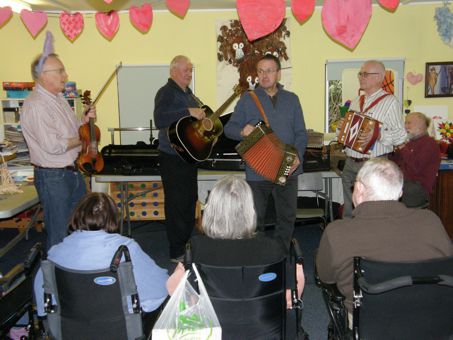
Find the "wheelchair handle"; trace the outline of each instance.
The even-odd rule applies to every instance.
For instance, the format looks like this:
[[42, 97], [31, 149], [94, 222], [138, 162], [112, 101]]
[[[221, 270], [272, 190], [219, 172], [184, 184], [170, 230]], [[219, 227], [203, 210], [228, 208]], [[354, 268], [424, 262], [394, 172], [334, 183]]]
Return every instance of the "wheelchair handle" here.
[[121, 245], [117, 250], [114, 255], [114, 256], [110, 265], [110, 269], [113, 273], [117, 271], [123, 255], [124, 253], [125, 261], [125, 262], [129, 262], [131, 261], [130, 254], [128, 249], [126, 245]]

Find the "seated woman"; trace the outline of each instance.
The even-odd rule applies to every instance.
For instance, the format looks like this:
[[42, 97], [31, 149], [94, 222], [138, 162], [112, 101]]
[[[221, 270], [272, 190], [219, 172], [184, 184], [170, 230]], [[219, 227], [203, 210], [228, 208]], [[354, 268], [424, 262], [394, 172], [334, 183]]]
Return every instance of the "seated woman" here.
[[[217, 266], [243, 266], [264, 265], [278, 262], [287, 256], [286, 248], [281, 240], [270, 238], [256, 232], [256, 214], [251, 189], [245, 180], [232, 176], [227, 176], [217, 182], [210, 193], [209, 198], [204, 210], [202, 224], [202, 235], [194, 235], [190, 241], [192, 250], [193, 262]], [[175, 290], [184, 273], [184, 266], [180, 262], [168, 281], [167, 286], [170, 295]], [[297, 278], [297, 285], [299, 297], [303, 289], [305, 280], [302, 266], [298, 264], [296, 268]], [[233, 338], [233, 335], [228, 333], [229, 327], [225, 327], [227, 322], [218, 315], [222, 327], [223, 339]], [[287, 308], [291, 308], [290, 290], [287, 290]]]
[[[118, 233], [118, 210], [111, 197], [103, 193], [90, 193], [81, 199], [72, 216], [69, 227], [70, 234], [60, 243], [55, 245], [49, 250], [47, 259], [65, 268], [76, 270], [97, 270], [109, 267], [113, 256], [120, 245], [126, 245], [129, 250], [139, 297], [142, 309], [148, 313], [156, 311], [168, 296], [165, 285], [168, 278], [167, 271], [159, 267], [141, 248], [137, 242]], [[36, 276], [34, 286], [38, 315], [45, 316], [43, 304], [43, 276], [40, 268]], [[145, 324], [151, 322], [157, 313], [151, 313], [145, 320]], [[147, 324], [144, 329], [148, 329], [151, 325]]]

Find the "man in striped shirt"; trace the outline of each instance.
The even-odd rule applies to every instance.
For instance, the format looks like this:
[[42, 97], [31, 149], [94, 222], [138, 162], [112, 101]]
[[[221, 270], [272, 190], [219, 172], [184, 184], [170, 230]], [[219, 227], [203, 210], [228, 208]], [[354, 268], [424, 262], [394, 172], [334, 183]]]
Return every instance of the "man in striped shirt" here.
[[88, 122], [90, 117], [95, 118], [96, 112], [93, 106], [80, 121], [75, 114], [62, 94], [68, 77], [63, 64], [55, 53], [46, 55], [42, 54], [33, 61], [31, 66], [32, 76], [36, 83], [35, 89], [24, 102], [21, 118], [21, 124], [30, 154], [30, 160], [34, 167], [34, 180], [40, 201], [44, 209], [44, 219], [47, 236], [47, 249], [62, 241], [67, 234], [69, 218], [80, 198], [86, 194], [86, 183], [74, 164], [81, 147], [78, 129], [81, 124]]
[[[371, 150], [367, 154], [363, 154], [346, 147], [345, 152], [347, 157], [342, 175], [344, 203], [343, 213], [343, 217], [351, 217], [353, 208], [352, 201], [352, 189], [358, 172], [366, 160], [377, 157], [387, 157], [387, 154], [393, 152], [394, 147], [403, 144], [407, 138], [407, 134], [404, 128], [404, 122], [400, 105], [395, 96], [386, 92], [381, 88], [385, 77], [385, 67], [382, 62], [374, 60], [364, 62], [358, 74], [359, 81], [361, 90], [364, 94], [358, 97], [351, 103], [350, 110], [361, 113], [381, 122], [381, 126], [379, 135]], [[372, 138], [373, 130], [359, 138], [360, 142], [365, 144]], [[342, 121], [337, 131], [341, 130]]]

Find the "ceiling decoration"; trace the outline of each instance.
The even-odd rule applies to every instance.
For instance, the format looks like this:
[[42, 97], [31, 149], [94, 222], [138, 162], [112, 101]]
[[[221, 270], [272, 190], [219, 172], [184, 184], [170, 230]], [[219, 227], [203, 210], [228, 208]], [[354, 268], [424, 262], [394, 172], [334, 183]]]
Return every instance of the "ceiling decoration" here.
[[[73, 43], [82, 34], [84, 25], [83, 14], [74, 11], [80, 7], [80, 11], [88, 9], [96, 13], [95, 18], [97, 28], [101, 35], [109, 41], [113, 39], [119, 30], [120, 22], [118, 11], [128, 11], [130, 23], [141, 33], [145, 34], [150, 30], [153, 19], [153, 10], [160, 9], [164, 6], [175, 15], [182, 19], [187, 15], [188, 9], [211, 8], [217, 9], [221, 6], [228, 8], [236, 8], [243, 28], [249, 40], [254, 41], [267, 35], [276, 30], [284, 18], [288, 4], [291, 4], [292, 13], [301, 25], [312, 16], [315, 5], [323, 5], [322, 12], [322, 23], [325, 31], [333, 40], [350, 50], [354, 49], [360, 41], [371, 17], [372, 7], [372, 0], [230, 0], [157, 0], [151, 1], [133, 0], [0, 0], [0, 29], [6, 25], [11, 19], [12, 15], [11, 9], [17, 11], [17, 7], [11, 8], [4, 4], [32, 6], [33, 11], [22, 9], [20, 16], [25, 26], [33, 38], [37, 37], [47, 24], [47, 14], [39, 9], [48, 9], [47, 13], [58, 13], [60, 21], [60, 27], [64, 35]], [[442, 11], [436, 12], [439, 33], [444, 41], [452, 42], [453, 15], [445, 5]], [[400, 3], [414, 2], [427, 0], [374, 0], [383, 8], [391, 12], [395, 11]]]

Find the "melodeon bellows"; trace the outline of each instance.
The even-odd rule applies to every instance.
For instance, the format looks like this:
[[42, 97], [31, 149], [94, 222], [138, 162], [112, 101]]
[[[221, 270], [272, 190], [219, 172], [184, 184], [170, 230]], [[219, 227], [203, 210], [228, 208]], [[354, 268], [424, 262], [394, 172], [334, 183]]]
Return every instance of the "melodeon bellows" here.
[[[381, 124], [380, 122], [370, 117], [353, 111], [348, 111], [345, 116], [341, 131], [338, 136], [338, 142], [353, 150], [366, 155], [371, 148], [372, 148], [378, 137]], [[359, 142], [359, 137], [369, 132], [369, 131], [373, 131], [372, 137], [368, 143], [363, 143]]]
[[236, 147], [237, 151], [248, 165], [257, 173], [267, 179], [279, 185], [285, 185], [291, 167], [294, 163], [297, 155], [297, 151], [295, 147], [284, 143], [277, 137], [273, 131], [261, 121], [252, 132], [242, 141]]

